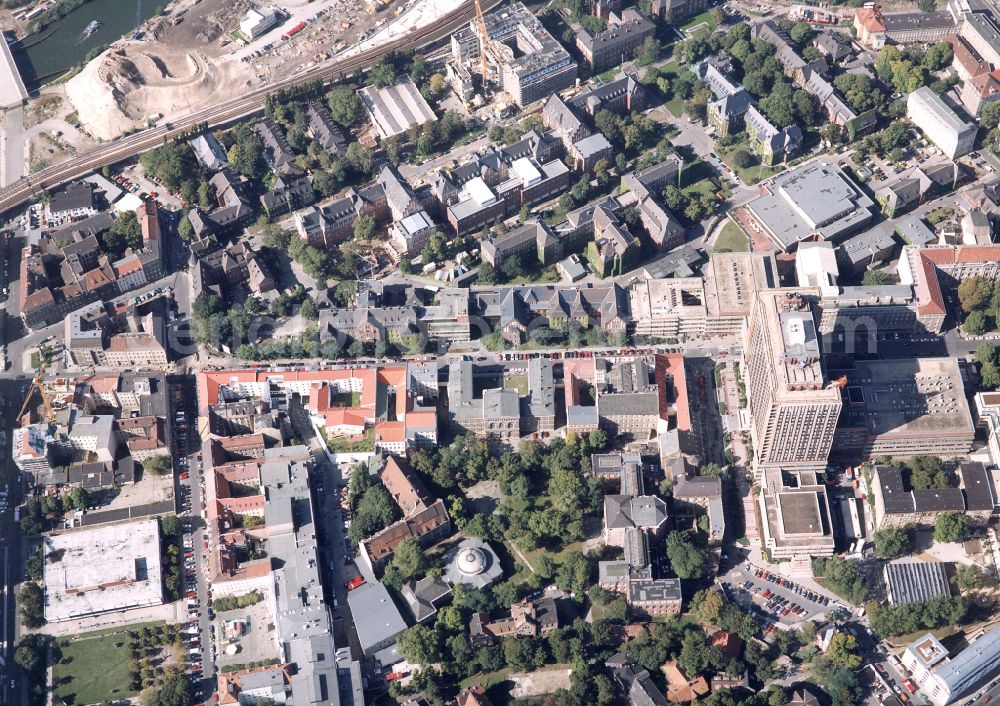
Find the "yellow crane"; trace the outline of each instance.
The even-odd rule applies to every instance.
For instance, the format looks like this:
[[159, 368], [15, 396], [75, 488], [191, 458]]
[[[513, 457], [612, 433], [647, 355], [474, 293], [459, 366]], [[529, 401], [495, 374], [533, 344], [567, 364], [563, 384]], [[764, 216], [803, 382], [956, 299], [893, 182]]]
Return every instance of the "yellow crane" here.
[[502, 57], [493, 44], [488, 32], [482, 8], [479, 0], [475, 0], [475, 8], [476, 12], [475, 21], [475, 26], [480, 38], [481, 48], [481, 70], [484, 89], [489, 76], [489, 70], [487, 54], [489, 54], [498, 65], [502, 62]]
[[26, 412], [34, 390], [38, 391], [43, 403], [46, 421], [51, 422], [55, 417], [55, 412], [47, 393], [42, 383], [42, 376], [45, 370], [46, 361], [44, 355], [40, 355], [39, 369], [33, 379], [26, 394], [22, 407], [16, 418], [17, 422], [21, 420]]

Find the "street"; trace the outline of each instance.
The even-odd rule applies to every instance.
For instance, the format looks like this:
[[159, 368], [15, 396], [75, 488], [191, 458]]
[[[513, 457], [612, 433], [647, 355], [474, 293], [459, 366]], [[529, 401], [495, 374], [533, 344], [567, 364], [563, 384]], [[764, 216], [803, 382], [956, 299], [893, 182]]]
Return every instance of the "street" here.
[[197, 419], [197, 389], [192, 377], [184, 376], [171, 380], [169, 388], [170, 400], [177, 403], [168, 419], [175, 430], [177, 454], [175, 460], [179, 507], [178, 511], [184, 528], [185, 576], [185, 597], [181, 599], [187, 603], [189, 629], [196, 628], [199, 638], [201, 654], [191, 656], [188, 670], [192, 677], [197, 697], [211, 693], [215, 683], [215, 658], [208, 570], [210, 550], [205, 547], [209, 535], [204, 529], [201, 510], [204, 506], [205, 475], [200, 454], [200, 442], [195, 423]]

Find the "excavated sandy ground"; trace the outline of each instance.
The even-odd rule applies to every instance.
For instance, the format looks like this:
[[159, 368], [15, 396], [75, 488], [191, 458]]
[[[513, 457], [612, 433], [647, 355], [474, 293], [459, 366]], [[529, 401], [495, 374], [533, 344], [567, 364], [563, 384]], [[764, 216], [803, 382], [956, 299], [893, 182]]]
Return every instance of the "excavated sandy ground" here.
[[98, 138], [111, 139], [128, 129], [144, 125], [148, 116], [155, 114], [170, 115], [196, 110], [241, 95], [251, 84], [251, 73], [246, 64], [229, 62], [207, 57], [199, 51], [189, 51], [171, 55], [152, 51], [149, 43], [130, 43], [123, 48], [112, 49], [90, 63], [66, 84], [67, 96], [77, 110], [81, 122]]
[[145, 27], [145, 37], [142, 41], [123, 40], [115, 43], [66, 84], [66, 95], [76, 109], [81, 123], [92, 134], [102, 139], [112, 139], [128, 129], [144, 126], [148, 117], [154, 114], [171, 115], [195, 110], [241, 95], [254, 81], [249, 65], [232, 61], [228, 50], [220, 44], [252, 4], [249, 0], [204, 0], [195, 6], [186, 0], [171, 6], [169, 13], [148, 22]]
[[[180, 0], [169, 7], [167, 13], [146, 23], [142, 41], [119, 40], [65, 84], [65, 95], [78, 114], [81, 126], [97, 139], [110, 140], [128, 130], [146, 126], [148, 117], [161, 114], [167, 121], [244, 94], [248, 90], [310, 67], [355, 44], [366, 29], [382, 28], [365, 45], [384, 42], [394, 27], [396, 32], [429, 20], [420, 0], [392, 0], [384, 11], [374, 14], [367, 10], [365, 0], [275, 0], [288, 16], [285, 23], [257, 38], [249, 47], [241, 48], [231, 41], [231, 33], [254, 2], [250, 0]], [[288, 42], [279, 40], [282, 32], [302, 20], [310, 20], [307, 28]], [[459, 0], [433, 0], [429, 6], [440, 15]], [[396, 13], [412, 8], [395, 22]]]

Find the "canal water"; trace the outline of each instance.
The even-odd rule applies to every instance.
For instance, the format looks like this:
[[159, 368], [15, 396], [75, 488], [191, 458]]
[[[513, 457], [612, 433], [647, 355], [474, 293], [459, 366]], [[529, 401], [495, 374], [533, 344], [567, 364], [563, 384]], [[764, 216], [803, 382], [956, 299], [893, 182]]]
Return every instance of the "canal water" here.
[[[83, 61], [89, 52], [107, 45], [134, 30], [138, 0], [91, 0], [45, 28], [41, 32], [27, 36], [13, 48], [15, 57], [25, 83], [29, 90], [57, 78], [66, 70]], [[157, 8], [165, 4], [167, 0], [143, 0], [141, 9], [143, 21], [151, 17]], [[94, 20], [101, 22], [101, 27], [88, 37], [84, 37], [84, 29]]]

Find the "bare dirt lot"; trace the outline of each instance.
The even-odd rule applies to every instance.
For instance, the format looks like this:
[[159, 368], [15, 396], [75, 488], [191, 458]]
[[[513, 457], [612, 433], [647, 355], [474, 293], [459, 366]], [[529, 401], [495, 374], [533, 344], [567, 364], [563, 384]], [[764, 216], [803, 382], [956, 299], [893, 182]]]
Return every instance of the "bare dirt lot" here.
[[[238, 96], [250, 89], [307, 69], [355, 43], [368, 30], [388, 23], [404, 0], [397, 0], [373, 13], [365, 0], [281, 0], [275, 4], [286, 14], [281, 23], [248, 43], [237, 33], [240, 21], [253, 3], [248, 0], [182, 0], [146, 24], [142, 40], [120, 39], [65, 84], [65, 93], [85, 129], [99, 139], [112, 139], [126, 130], [142, 127], [150, 116], [161, 115], [168, 119]], [[305, 27], [289, 39], [282, 38], [290, 29], [305, 22]]]

